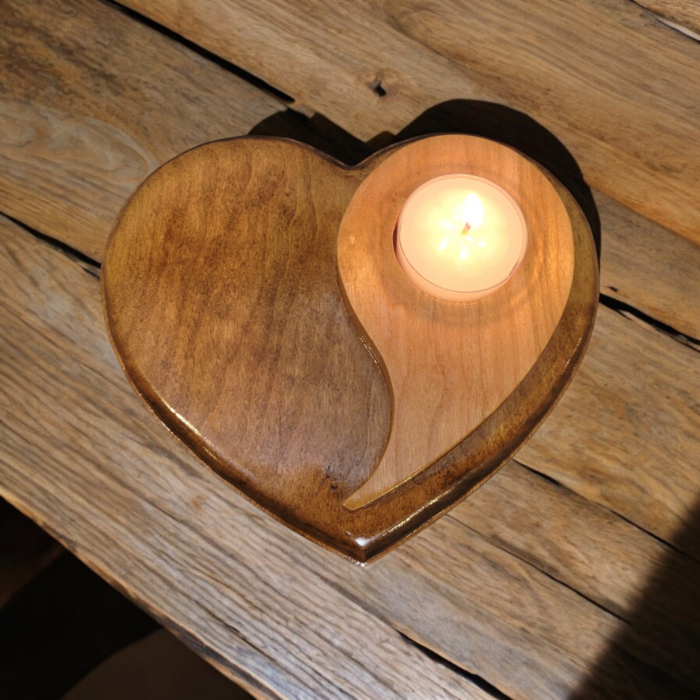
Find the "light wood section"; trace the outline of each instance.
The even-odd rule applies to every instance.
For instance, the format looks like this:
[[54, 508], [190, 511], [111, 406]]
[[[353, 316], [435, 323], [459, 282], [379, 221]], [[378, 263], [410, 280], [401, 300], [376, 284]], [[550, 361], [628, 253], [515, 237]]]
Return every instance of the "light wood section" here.
[[205, 4], [175, 0], [127, 0], [126, 4], [265, 79], [365, 140], [387, 130], [395, 134], [425, 109], [449, 99], [489, 100], [523, 111], [554, 133], [572, 152], [590, 184], [647, 217], [700, 243], [700, 209], [695, 185], [700, 179], [700, 45], [665, 26], [638, 4], [624, 0], [575, 0], [554, 6], [548, 0], [510, 1], [495, 8], [489, 0], [466, 3], [438, 0], [426, 6], [393, 0], [378, 2], [341, 0], [337, 3], [263, 0], [253, 5], [226, 0], [213, 0]]
[[[390, 438], [378, 466], [368, 481], [344, 502], [351, 510], [369, 504], [431, 464], [477, 428], [518, 386], [543, 351], [562, 316], [571, 289], [574, 267], [574, 239], [568, 212], [551, 183], [538, 167], [515, 151], [493, 141], [460, 135], [430, 137], [398, 149], [369, 175], [356, 192], [344, 216], [338, 236], [338, 270], [348, 305], [358, 328], [382, 366], [391, 391], [393, 411]], [[467, 303], [444, 302], [417, 288], [399, 268], [394, 249], [394, 227], [404, 203], [415, 189], [432, 178], [454, 173], [465, 173], [485, 178], [503, 187], [520, 206], [528, 229], [528, 248], [523, 264], [508, 283], [488, 297]]]
[[246, 133], [259, 121], [280, 109], [283, 105], [228, 72], [98, 0], [3, 0], [0, 50], [0, 210], [47, 234], [58, 238], [96, 260], [101, 260], [105, 241], [124, 202], [140, 182], [158, 166], [179, 153], [207, 141]]

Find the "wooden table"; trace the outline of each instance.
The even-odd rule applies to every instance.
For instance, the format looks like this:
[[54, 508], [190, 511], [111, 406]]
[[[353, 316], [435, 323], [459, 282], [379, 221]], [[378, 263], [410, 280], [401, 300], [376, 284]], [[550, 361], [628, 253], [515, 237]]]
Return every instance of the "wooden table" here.
[[[0, 398], [0, 492], [217, 667], [261, 698], [683, 698], [700, 696], [700, 63], [700, 12], [690, 0], [444, 1], [411, 2], [238, 0], [128, 0], [127, 7], [98, 0], [0, 0]], [[538, 434], [487, 485], [415, 539], [363, 570], [295, 535], [252, 506], [200, 465], [150, 417], [123, 377], [107, 340], [100, 303], [99, 266], [107, 234], [128, 194], [160, 163], [202, 142], [271, 128], [282, 119], [313, 139], [378, 145], [436, 103], [457, 98], [496, 102], [528, 114], [561, 140], [577, 159], [594, 194], [602, 224], [602, 303], [589, 353], [569, 390]]]

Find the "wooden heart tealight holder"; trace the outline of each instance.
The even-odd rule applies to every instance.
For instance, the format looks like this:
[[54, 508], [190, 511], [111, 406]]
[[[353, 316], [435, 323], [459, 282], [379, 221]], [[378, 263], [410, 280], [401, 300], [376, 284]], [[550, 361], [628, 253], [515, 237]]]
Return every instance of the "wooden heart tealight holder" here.
[[[561, 396], [583, 356], [594, 323], [599, 285], [596, 251], [588, 223], [569, 192], [540, 167], [511, 148], [492, 141], [464, 135], [440, 135], [407, 142], [383, 151], [350, 169], [303, 145], [283, 139], [248, 137], [206, 144], [175, 158], [150, 176], [125, 205], [109, 239], [102, 274], [106, 320], [113, 346], [130, 383], [158, 418], [199, 458], [254, 503], [299, 533], [360, 563], [369, 562], [433, 521], [487, 480], [525, 442]], [[394, 239], [398, 215], [412, 192], [432, 178], [455, 173], [475, 175], [498, 184], [519, 205], [527, 225], [528, 243], [523, 262], [506, 284], [485, 298], [466, 302], [444, 301], [422, 291], [405, 275], [395, 256]]]

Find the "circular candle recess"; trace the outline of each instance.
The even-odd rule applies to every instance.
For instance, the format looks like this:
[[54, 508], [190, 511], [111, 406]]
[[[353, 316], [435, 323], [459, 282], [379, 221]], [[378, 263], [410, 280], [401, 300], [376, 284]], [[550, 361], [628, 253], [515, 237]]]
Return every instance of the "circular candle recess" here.
[[397, 260], [404, 272], [414, 284], [433, 296], [450, 301], [472, 301], [489, 295], [505, 284], [515, 272], [524, 258], [527, 246], [527, 228], [521, 209], [512, 197], [498, 185], [481, 177], [462, 174], [452, 174], [435, 178], [423, 184], [410, 195], [399, 216], [395, 247]]

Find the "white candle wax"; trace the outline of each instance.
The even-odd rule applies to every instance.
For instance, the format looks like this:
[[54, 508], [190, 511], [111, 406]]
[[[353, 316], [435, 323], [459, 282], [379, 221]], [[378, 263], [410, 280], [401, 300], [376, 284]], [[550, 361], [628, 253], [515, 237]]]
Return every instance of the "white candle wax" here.
[[513, 198], [495, 183], [476, 176], [455, 174], [436, 178], [425, 183], [413, 192], [406, 202], [399, 217], [395, 247], [397, 259], [404, 272], [417, 286], [435, 297], [450, 301], [471, 301], [490, 295], [508, 281], [523, 260], [527, 245], [527, 228], [522, 212]]

